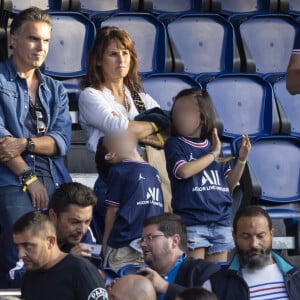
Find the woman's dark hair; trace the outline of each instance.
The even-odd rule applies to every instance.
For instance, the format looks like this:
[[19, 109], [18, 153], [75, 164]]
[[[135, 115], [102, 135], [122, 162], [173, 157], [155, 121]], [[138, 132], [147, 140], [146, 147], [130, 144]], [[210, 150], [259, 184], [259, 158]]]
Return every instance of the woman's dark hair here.
[[178, 298], [179, 297], [183, 300], [218, 300], [215, 294], [201, 287], [192, 287], [194, 288], [189, 288], [178, 294]]
[[104, 142], [105, 137], [104, 136], [99, 139], [96, 152], [95, 159], [96, 166], [99, 176], [101, 176], [103, 180], [107, 179], [109, 172], [110, 167], [111, 165], [105, 158], [106, 154], [108, 154], [108, 149], [105, 147]]
[[143, 90], [140, 78], [138, 72], [138, 59], [137, 54], [132, 41], [128, 33], [124, 30], [120, 28], [113, 26], [107, 26], [97, 30], [97, 33], [94, 42], [93, 46], [89, 54], [87, 64], [87, 73], [82, 82], [81, 83], [81, 87], [84, 88], [92, 86], [93, 87], [103, 86], [105, 80], [102, 68], [100, 64], [102, 60], [105, 51], [113, 39], [117, 44], [122, 45], [125, 49], [129, 50], [131, 60], [130, 61], [130, 66], [129, 71], [127, 75], [124, 79], [124, 83], [130, 91], [142, 92]]
[[200, 138], [206, 138], [211, 139], [212, 132], [214, 127], [216, 127], [216, 116], [213, 104], [209, 93], [205, 90], [198, 88], [188, 88], [190, 89], [185, 89], [181, 91], [175, 96], [173, 104], [170, 115], [171, 121], [171, 134], [174, 136], [179, 136], [180, 134], [178, 128], [175, 128], [173, 120], [173, 111], [177, 101], [183, 97], [190, 96], [194, 97], [198, 104], [200, 112], [200, 118], [202, 126], [201, 129], [201, 134]]

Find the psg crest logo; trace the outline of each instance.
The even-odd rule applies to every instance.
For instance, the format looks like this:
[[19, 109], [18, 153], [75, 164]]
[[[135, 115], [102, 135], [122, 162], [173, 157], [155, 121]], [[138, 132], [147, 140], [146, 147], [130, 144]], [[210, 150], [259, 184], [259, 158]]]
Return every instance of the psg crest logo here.
[[88, 298], [88, 300], [108, 300], [108, 295], [106, 290], [102, 288], [97, 288], [93, 290], [90, 294]]

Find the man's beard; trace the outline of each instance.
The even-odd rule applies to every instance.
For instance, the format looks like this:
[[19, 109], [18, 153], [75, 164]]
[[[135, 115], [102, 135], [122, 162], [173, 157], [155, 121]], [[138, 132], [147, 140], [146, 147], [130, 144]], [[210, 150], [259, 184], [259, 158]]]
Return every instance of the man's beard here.
[[[253, 270], [257, 270], [261, 269], [267, 265], [268, 265], [270, 261], [270, 257], [272, 249], [272, 245], [271, 245], [267, 248], [265, 250], [261, 249], [252, 249], [248, 251], [245, 251], [241, 250], [236, 244], [236, 252], [239, 254], [240, 262], [243, 268], [251, 269]], [[255, 257], [253, 254], [256, 253]]]

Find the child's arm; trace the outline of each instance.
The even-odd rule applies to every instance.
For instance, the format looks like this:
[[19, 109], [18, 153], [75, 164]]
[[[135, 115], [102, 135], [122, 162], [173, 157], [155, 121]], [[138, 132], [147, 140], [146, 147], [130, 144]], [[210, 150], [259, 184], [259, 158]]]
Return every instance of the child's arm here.
[[227, 178], [227, 182], [228, 186], [231, 191], [234, 190], [234, 189], [241, 178], [244, 171], [245, 166], [247, 158], [248, 155], [251, 149], [251, 144], [250, 140], [248, 136], [243, 136], [243, 138], [241, 146], [239, 151], [239, 155], [238, 160], [235, 165], [231, 173]]
[[203, 170], [208, 166], [219, 156], [221, 149], [221, 143], [218, 136], [216, 127], [213, 131], [212, 134], [212, 152], [204, 156], [193, 161], [188, 162], [179, 167], [176, 175], [181, 178], [184, 179], [190, 178]]
[[114, 206], [108, 206], [108, 207], [105, 218], [105, 227], [102, 242], [102, 251], [103, 257], [104, 259], [106, 254], [107, 248], [107, 243], [109, 236], [114, 224], [116, 218], [116, 214], [119, 208], [120, 207]]

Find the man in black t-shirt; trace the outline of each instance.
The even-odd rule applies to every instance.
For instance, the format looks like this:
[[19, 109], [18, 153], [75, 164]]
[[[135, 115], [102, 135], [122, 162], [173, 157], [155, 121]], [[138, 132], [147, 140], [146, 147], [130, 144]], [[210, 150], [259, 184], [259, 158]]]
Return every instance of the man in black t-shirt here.
[[13, 230], [13, 239], [18, 249], [19, 257], [23, 259], [27, 271], [23, 279], [21, 291], [24, 298], [31, 300], [96, 300], [106, 300], [108, 298], [104, 283], [97, 269], [90, 262], [83, 258], [62, 252], [57, 245], [57, 240], [54, 226], [47, 216], [38, 211], [30, 212], [21, 217], [15, 224]]

